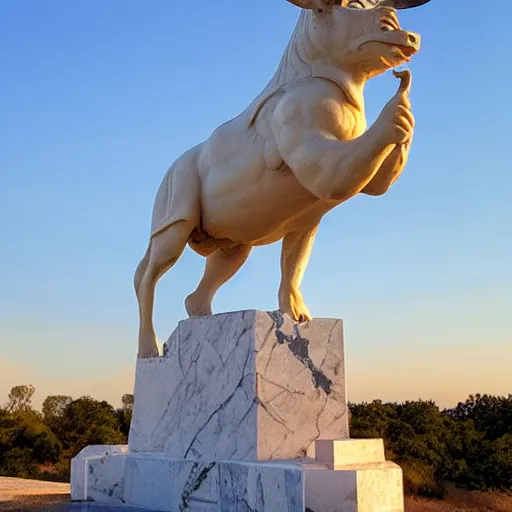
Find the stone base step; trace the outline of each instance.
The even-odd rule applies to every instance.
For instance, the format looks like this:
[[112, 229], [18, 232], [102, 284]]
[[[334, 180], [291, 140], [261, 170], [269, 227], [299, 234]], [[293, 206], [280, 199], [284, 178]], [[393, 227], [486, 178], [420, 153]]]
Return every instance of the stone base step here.
[[125, 452], [123, 447], [112, 447], [112, 452], [105, 446], [86, 449], [73, 460], [72, 471], [72, 499], [118, 506], [120, 511], [123, 507], [134, 506], [149, 511], [172, 512], [190, 511], [198, 512], [303, 512], [308, 509], [314, 512], [403, 512], [402, 470], [392, 462], [377, 462], [339, 466], [334, 470], [327, 465], [314, 460], [257, 462], [237, 461], [199, 461], [176, 459], [160, 453], [139, 453]]

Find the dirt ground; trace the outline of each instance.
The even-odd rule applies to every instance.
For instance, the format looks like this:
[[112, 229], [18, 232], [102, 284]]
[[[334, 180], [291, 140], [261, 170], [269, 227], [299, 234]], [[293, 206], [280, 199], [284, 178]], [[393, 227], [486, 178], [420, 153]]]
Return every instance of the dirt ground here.
[[53, 510], [54, 506], [60, 503], [64, 503], [70, 500], [70, 494], [69, 484], [45, 482], [2, 477], [0, 480], [0, 511], [35, 512], [49, 512]]

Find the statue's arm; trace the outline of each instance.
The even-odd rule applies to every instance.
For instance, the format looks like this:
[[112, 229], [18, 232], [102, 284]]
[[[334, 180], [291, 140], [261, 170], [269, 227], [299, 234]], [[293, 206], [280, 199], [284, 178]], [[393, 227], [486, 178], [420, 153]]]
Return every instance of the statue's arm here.
[[412, 79], [410, 71], [406, 70], [399, 72], [394, 72], [395, 77], [400, 79], [400, 86], [397, 95], [402, 98], [402, 103], [408, 112], [408, 119], [410, 128], [409, 132], [409, 136], [403, 144], [397, 144], [386, 159], [374, 177], [367, 186], [363, 188], [361, 192], [368, 195], [377, 196], [385, 194], [401, 175], [406, 166], [413, 137], [413, 133], [415, 122], [414, 117], [411, 111], [411, 104], [409, 98], [409, 94]]
[[405, 144], [401, 145], [397, 145], [383, 163], [381, 167], [368, 185], [361, 190], [361, 193], [373, 196], [379, 196], [385, 194], [389, 189], [397, 180], [400, 176], [407, 165], [412, 138]]
[[286, 94], [275, 108], [271, 122], [273, 132], [281, 155], [301, 184], [314, 195], [322, 199], [343, 201], [362, 191], [372, 180], [396, 144], [405, 142], [409, 135], [410, 128], [400, 99], [397, 94], [388, 104], [372, 127], [358, 138], [348, 140], [349, 124], [350, 120], [345, 109], [345, 99], [342, 92], [329, 82], [316, 79], [297, 87]]

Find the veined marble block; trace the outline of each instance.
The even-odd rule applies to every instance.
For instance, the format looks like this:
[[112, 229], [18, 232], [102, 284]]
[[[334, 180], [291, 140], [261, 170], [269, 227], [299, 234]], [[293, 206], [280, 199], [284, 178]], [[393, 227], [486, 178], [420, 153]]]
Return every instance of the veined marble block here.
[[376, 453], [376, 461], [371, 461], [370, 453], [374, 452], [376, 442], [360, 440], [348, 447], [353, 461], [357, 459], [369, 461], [364, 463], [341, 466], [333, 470], [323, 463], [309, 459], [285, 462], [281, 461], [261, 462], [189, 460], [171, 458], [165, 454], [149, 453], [114, 453], [107, 455], [79, 456], [76, 463], [82, 465], [87, 477], [84, 498], [72, 494], [72, 498], [121, 507], [138, 507], [142, 510], [168, 512], [301, 512], [307, 510], [318, 512], [403, 512], [402, 471], [396, 464], [383, 461], [380, 453]]
[[189, 511], [194, 512], [304, 512], [304, 471], [300, 465], [291, 463], [284, 464], [225, 461], [194, 461], [173, 459], [162, 454], [148, 453], [129, 453], [90, 457], [87, 461], [88, 476], [86, 494], [83, 500], [105, 504], [113, 504], [165, 512]]
[[303, 325], [297, 325], [288, 317], [275, 312], [245, 311], [206, 317], [192, 318], [181, 322], [164, 347], [164, 357], [152, 359], [139, 359], [137, 363], [134, 410], [129, 442], [130, 452], [162, 452], [175, 459], [186, 459], [263, 461], [296, 459], [314, 453], [314, 442], [319, 439], [332, 440], [348, 438], [348, 418], [345, 382], [343, 333], [341, 320], [317, 319]]
[[71, 462], [71, 493], [74, 500], [87, 500], [88, 474], [88, 463], [95, 457], [104, 457], [114, 454], [127, 453], [129, 450], [127, 445], [91, 445], [83, 449]]

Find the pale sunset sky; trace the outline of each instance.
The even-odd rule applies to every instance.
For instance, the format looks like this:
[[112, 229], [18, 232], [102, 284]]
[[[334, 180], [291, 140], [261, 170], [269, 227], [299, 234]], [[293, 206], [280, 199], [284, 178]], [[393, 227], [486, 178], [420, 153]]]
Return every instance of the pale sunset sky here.
[[[38, 407], [48, 394], [89, 395], [119, 404], [122, 394], [132, 392], [137, 340], [137, 307], [132, 285], [133, 272], [146, 247], [154, 196], [167, 168], [182, 152], [209, 136], [212, 130], [244, 109], [272, 76], [300, 11], [284, 0], [228, 0], [206, 3], [153, 0], [68, 1], [4, 0], [0, 4], [0, 266], [0, 404], [14, 384], [33, 384], [36, 388], [35, 403]], [[402, 26], [423, 36], [423, 49], [409, 65], [413, 73], [412, 103], [418, 123], [409, 165], [398, 183], [383, 197], [358, 196], [324, 218], [302, 289], [313, 316], [344, 318], [349, 399], [354, 402], [378, 398], [391, 401], [424, 398], [449, 407], [473, 393], [512, 393], [512, 168], [510, 163], [512, 103], [510, 66], [512, 51], [510, 36], [511, 2], [433, 0], [427, 6], [401, 13]], [[214, 304], [215, 311], [277, 308], [280, 246], [256, 248], [245, 268], [219, 292]], [[158, 286], [155, 317], [159, 339], [164, 342], [184, 315], [183, 300], [201, 277], [204, 260], [188, 250]], [[398, 83], [389, 73], [370, 82], [366, 92], [368, 119], [371, 123], [395, 91]]]

